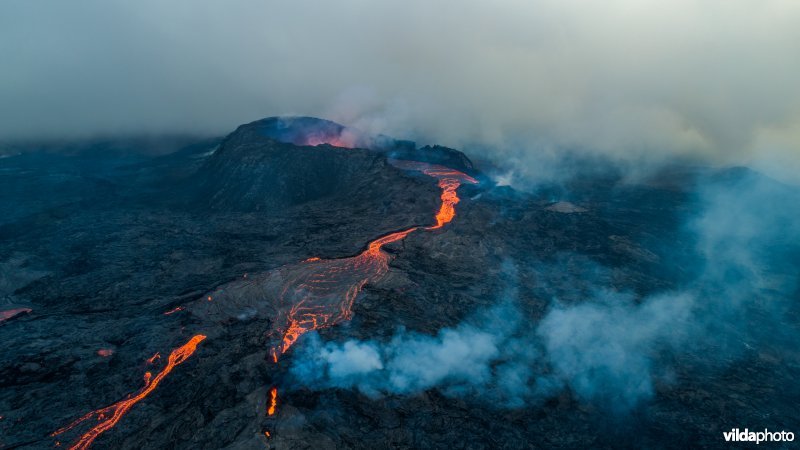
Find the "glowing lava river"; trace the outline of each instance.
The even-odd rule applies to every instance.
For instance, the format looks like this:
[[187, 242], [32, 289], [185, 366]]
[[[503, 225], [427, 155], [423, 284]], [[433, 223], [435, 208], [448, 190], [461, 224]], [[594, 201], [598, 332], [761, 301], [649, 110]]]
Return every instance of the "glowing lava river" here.
[[[233, 317], [240, 317], [244, 314], [273, 317], [268, 335], [270, 340], [269, 359], [275, 364], [304, 333], [328, 327], [352, 318], [352, 304], [365, 285], [379, 281], [388, 271], [392, 256], [383, 249], [385, 245], [400, 241], [417, 230], [435, 230], [443, 227], [455, 218], [455, 207], [459, 200], [456, 190], [464, 183], [478, 183], [475, 179], [461, 172], [442, 166], [412, 161], [390, 160], [391, 165], [401, 170], [416, 171], [437, 179], [441, 194], [441, 205], [435, 216], [435, 224], [427, 226], [413, 226], [383, 236], [368, 243], [365, 250], [355, 256], [331, 259], [316, 257], [227, 283], [186, 306], [188, 312], [203, 319], [223, 323]], [[68, 431], [91, 419], [98, 421], [72, 445], [71, 449], [85, 449], [101, 434], [110, 429], [138, 402], [148, 396], [175, 367], [188, 359], [206, 337], [199, 333], [182, 346], [172, 351], [164, 368], [153, 377], [148, 371], [144, 377], [144, 385], [140, 390], [113, 404], [89, 413], [51, 435], [56, 436]], [[276, 415], [278, 389], [273, 385], [269, 391], [266, 410], [268, 416]], [[168, 315], [184, 310], [181, 306], [164, 313]], [[263, 432], [269, 438], [269, 432]]]
[[[174, 368], [188, 359], [195, 351], [198, 344], [207, 337], [203, 335], [195, 335], [187, 343], [171, 352], [166, 365], [154, 378], [150, 372], [145, 372], [144, 379], [144, 386], [134, 394], [109, 406], [90, 412], [64, 427], [52, 433], [51, 436], [57, 436], [74, 428], [87, 420], [95, 419], [99, 422], [84, 434], [69, 449], [87, 449], [99, 435], [115, 426], [120, 419], [137, 403], [149, 395]], [[156, 360], [154, 354], [152, 361]]]
[[425, 227], [412, 227], [386, 235], [369, 243], [366, 250], [354, 257], [334, 259], [312, 258], [293, 268], [282, 281], [279, 298], [280, 304], [287, 307], [277, 322], [278, 330], [282, 330], [281, 343], [270, 350], [274, 362], [293, 345], [300, 336], [309, 331], [331, 326], [351, 317], [353, 302], [365, 284], [378, 281], [387, 271], [391, 256], [382, 250], [383, 246], [401, 240], [418, 229], [431, 230], [441, 228], [455, 217], [455, 205], [460, 201], [455, 191], [463, 182], [478, 183], [475, 179], [461, 172], [441, 166], [411, 161], [391, 161], [393, 166], [406, 170], [415, 170], [438, 179], [438, 184], [442, 191], [441, 197], [442, 203], [436, 217], [436, 225]]

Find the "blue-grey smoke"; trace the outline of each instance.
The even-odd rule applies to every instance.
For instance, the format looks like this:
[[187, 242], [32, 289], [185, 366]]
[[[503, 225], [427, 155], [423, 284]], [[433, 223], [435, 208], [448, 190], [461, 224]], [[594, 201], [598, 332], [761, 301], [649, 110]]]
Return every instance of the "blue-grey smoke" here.
[[627, 410], [654, 394], [653, 381], [657, 363], [656, 356], [659, 350], [676, 348], [686, 341], [686, 325], [691, 313], [693, 298], [688, 295], [662, 295], [651, 298], [636, 306], [629, 297], [607, 292], [588, 302], [572, 306], [555, 306], [540, 323], [537, 334], [545, 348], [545, 354], [553, 372], [550, 376], [570, 387], [575, 394], [585, 400], [599, 400], [615, 409]]
[[526, 390], [532, 374], [526, 365], [519, 365], [514, 362], [521, 352], [529, 351], [515, 344], [509, 348], [509, 342], [514, 340], [513, 333], [519, 329], [519, 314], [512, 301], [505, 301], [455, 327], [442, 329], [434, 336], [400, 330], [389, 342], [348, 340], [342, 343], [323, 343], [315, 332], [304, 340], [301, 352], [292, 368], [292, 375], [306, 385], [317, 387], [355, 388], [368, 395], [375, 396], [387, 393], [408, 394], [438, 387], [447, 394], [456, 395], [500, 387], [498, 394], [509, 403], [519, 404], [522, 391]]

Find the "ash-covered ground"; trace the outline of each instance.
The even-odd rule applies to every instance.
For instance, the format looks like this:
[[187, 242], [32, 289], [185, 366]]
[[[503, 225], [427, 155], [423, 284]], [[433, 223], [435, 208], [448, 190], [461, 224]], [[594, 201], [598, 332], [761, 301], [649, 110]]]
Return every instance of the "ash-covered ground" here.
[[[302, 129], [274, 117], [242, 126], [225, 139], [78, 143], [4, 148], [0, 164], [0, 311], [17, 311], [0, 317], [0, 449], [70, 447], [103, 418], [95, 417], [62, 434], [50, 435], [87, 413], [127, 399], [167, 366], [168, 354], [197, 335], [208, 336], [151, 391], [92, 441], [92, 448], [571, 448], [728, 446], [721, 433], [736, 427], [800, 433], [798, 326], [800, 239], [798, 191], [749, 170], [672, 167], [633, 181], [612, 166], [580, 166], [564, 181], [520, 190], [498, 185], [459, 151], [355, 134], [335, 124], [302, 118]], [[389, 159], [424, 161], [464, 172], [481, 183], [460, 185], [455, 218], [440, 229], [416, 231], [382, 249], [391, 256], [387, 274], [364, 285], [352, 305], [352, 319], [303, 334], [275, 363], [272, 355], [279, 312], [278, 295], [259, 285], [224, 296], [208, 295], [249, 279], [280, 277], [303, 260], [354, 257], [379, 236], [413, 227], [435, 226], [441, 191], [435, 178], [393, 167]], [[278, 392], [274, 413], [270, 414], [273, 387]], [[305, 142], [308, 126], [318, 131]]]

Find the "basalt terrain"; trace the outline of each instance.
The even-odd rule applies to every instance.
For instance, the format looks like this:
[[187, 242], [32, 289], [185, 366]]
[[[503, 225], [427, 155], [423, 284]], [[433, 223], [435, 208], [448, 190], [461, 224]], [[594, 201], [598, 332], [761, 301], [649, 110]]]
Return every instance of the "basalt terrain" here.
[[[800, 431], [799, 354], [796, 345], [800, 291], [784, 282], [796, 278], [797, 242], [772, 242], [777, 267], [762, 268], [777, 282], [757, 290], [758, 299], [780, 299], [780, 312], [749, 302], [734, 337], [717, 346], [683, 342], [648, 353], [648, 366], [669, 367], [653, 376], [651, 393], [623, 408], [610, 385], [608, 395], [587, 396], [581, 385], [567, 382], [543, 392], [539, 376], [525, 381], [527, 394], [508, 402], [493, 385], [431, 385], [418, 389], [369, 391], [352, 385], [307, 383], [296, 372], [316, 341], [339, 343], [350, 341], [389, 342], [401, 332], [427, 337], [459, 326], [510, 297], [514, 305], [514, 355], [548, 351], [535, 330], [555, 305], [580, 306], [599, 289], [626, 294], [632, 308], [658, 293], [679, 291], [692, 284], [703, 261], [696, 235], [686, 231], [685, 222], [704, 207], [695, 190], [702, 183], [725, 185], [760, 176], [745, 169], [668, 168], [644, 179], [629, 181], [618, 171], [595, 167], [563, 181], [523, 191], [499, 185], [461, 151], [357, 133], [335, 123], [309, 118], [270, 118], [243, 125], [224, 138], [173, 142], [171, 151], [143, 152], [153, 142], [133, 142], [121, 149], [101, 141], [65, 149], [47, 145], [0, 149], [0, 448], [229, 449], [288, 448], [570, 448], [723, 446], [722, 433], [736, 426]], [[558, 362], [533, 358], [527, 373], [558, 374]], [[489, 364], [492, 372], [508, 360]]]

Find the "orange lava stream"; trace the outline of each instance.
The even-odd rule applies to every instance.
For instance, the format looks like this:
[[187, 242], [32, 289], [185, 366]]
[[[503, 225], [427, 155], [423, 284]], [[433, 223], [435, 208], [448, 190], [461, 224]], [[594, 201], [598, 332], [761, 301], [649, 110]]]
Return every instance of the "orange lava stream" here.
[[203, 335], [194, 335], [187, 343], [172, 351], [168, 358], [167, 364], [154, 378], [150, 372], [146, 372], [144, 376], [144, 386], [134, 394], [109, 406], [90, 412], [66, 426], [52, 433], [51, 436], [56, 436], [68, 431], [90, 418], [96, 418], [99, 422], [70, 447], [70, 450], [87, 449], [99, 435], [115, 426], [124, 415], [137, 403], [149, 395], [168, 374], [172, 371], [174, 367], [186, 361], [195, 351], [198, 344], [207, 337]]
[[277, 363], [278, 361], [277, 349], [273, 348], [272, 350], [271, 348], [271, 356], [273, 360], [274, 363]]
[[274, 415], [276, 411], [277, 401], [277, 389], [276, 387], [272, 387], [270, 391], [270, 404], [267, 411], [268, 415], [270, 416]]
[[[391, 256], [382, 250], [383, 246], [403, 239], [420, 227], [411, 227], [379, 238], [369, 243], [366, 250], [354, 257], [327, 260], [314, 257], [304, 261], [304, 267], [286, 281], [280, 295], [281, 303], [291, 306], [283, 322], [288, 324], [283, 333], [280, 346], [271, 348], [272, 360], [277, 363], [278, 355], [287, 352], [300, 336], [309, 331], [331, 326], [352, 316], [352, 304], [365, 284], [376, 281], [387, 272]], [[441, 198], [442, 203], [435, 217], [436, 225], [423, 228], [429, 230], [440, 229], [455, 218], [455, 206], [459, 201], [457, 190], [462, 183], [478, 183], [475, 179], [461, 172], [446, 167], [413, 161], [390, 161], [394, 166], [406, 170], [415, 170], [438, 179], [438, 186], [442, 189]]]

